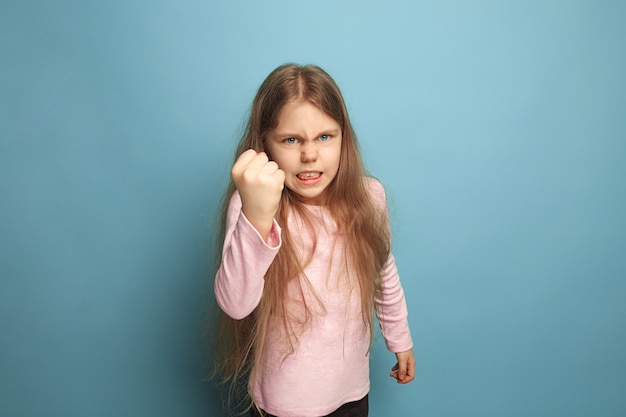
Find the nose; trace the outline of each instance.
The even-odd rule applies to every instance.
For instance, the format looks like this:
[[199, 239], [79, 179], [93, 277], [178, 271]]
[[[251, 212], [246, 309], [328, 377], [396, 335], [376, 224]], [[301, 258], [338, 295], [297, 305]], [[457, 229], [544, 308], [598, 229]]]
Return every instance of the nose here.
[[314, 162], [317, 160], [318, 156], [318, 152], [317, 147], [315, 143], [307, 142], [302, 145], [301, 150], [301, 161], [304, 162]]

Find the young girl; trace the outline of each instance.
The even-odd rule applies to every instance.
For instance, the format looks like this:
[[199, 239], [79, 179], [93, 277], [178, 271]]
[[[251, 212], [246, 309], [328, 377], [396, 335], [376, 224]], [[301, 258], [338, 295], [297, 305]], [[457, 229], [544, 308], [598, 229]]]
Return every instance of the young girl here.
[[251, 416], [270, 415], [285, 417], [340, 415], [367, 416], [369, 383], [369, 352], [373, 336], [373, 314], [376, 313], [387, 348], [398, 357], [390, 375], [403, 385], [413, 380], [415, 363], [404, 295], [391, 251], [390, 230], [383, 187], [379, 182], [366, 176], [342, 95], [332, 78], [319, 67], [289, 64], [277, 68], [263, 82], [253, 102], [250, 117], [231, 172], [232, 180], [224, 200], [221, 262], [215, 278], [215, 297], [224, 314], [216, 340], [218, 344], [217, 370], [234, 391], [242, 381], [252, 401]]

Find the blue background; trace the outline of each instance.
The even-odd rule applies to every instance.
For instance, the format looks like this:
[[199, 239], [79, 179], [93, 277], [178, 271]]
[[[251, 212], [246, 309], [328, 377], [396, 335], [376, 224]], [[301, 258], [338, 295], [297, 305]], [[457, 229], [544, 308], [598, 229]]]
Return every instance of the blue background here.
[[368, 169], [386, 184], [392, 216], [395, 252], [407, 296], [417, 361], [416, 381], [399, 387], [387, 375], [395, 360], [378, 338], [372, 352], [371, 416], [625, 416], [626, 404], [626, 3], [622, 1], [343, 1], [339, 2], [71, 1], [40, 2], [11, 0], [0, 3], [0, 416], [222, 416], [216, 389], [204, 380], [201, 338], [210, 285], [215, 212], [249, 104], [260, 82], [277, 65], [290, 61], [321, 64], [337, 81], [345, 95]]

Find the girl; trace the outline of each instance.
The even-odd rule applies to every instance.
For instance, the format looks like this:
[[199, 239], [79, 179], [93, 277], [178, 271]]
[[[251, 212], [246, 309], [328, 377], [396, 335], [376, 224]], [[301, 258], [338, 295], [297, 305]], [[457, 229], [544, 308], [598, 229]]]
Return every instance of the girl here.
[[224, 314], [216, 340], [218, 345], [217, 370], [230, 385], [232, 395], [242, 382], [253, 403], [250, 416], [267, 415], [286, 417], [344, 415], [367, 416], [369, 383], [369, 351], [373, 336], [373, 312], [377, 317], [388, 349], [396, 354], [397, 362], [390, 375], [403, 385], [413, 380], [415, 364], [404, 296], [392, 254], [384, 190], [379, 182], [366, 176], [342, 95], [332, 78], [319, 67], [288, 64], [276, 68], [261, 85], [253, 102], [250, 117], [231, 172], [232, 180], [224, 199], [221, 236], [223, 243], [220, 265], [215, 278], [216, 299]]

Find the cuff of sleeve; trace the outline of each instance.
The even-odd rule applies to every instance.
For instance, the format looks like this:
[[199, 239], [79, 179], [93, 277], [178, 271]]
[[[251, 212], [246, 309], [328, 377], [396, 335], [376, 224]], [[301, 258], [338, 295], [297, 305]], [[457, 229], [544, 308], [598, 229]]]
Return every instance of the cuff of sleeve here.
[[413, 343], [411, 342], [408, 344], [387, 344], [387, 348], [390, 352], [395, 353], [399, 353], [408, 351], [412, 349], [413, 349]]
[[280, 227], [274, 218], [273, 222], [266, 244], [273, 248], [279, 248], [282, 242], [281, 239], [281, 231]]
[[404, 352], [409, 350], [413, 348], [413, 342], [410, 329], [407, 322], [405, 322], [401, 325], [391, 329], [387, 329], [386, 333], [382, 328], [386, 346], [388, 350], [394, 353]]
[[263, 238], [253, 225], [252, 225], [243, 212], [241, 212], [240, 216], [243, 221], [253, 232], [264, 245], [269, 248], [276, 249], [280, 247], [282, 243], [281, 233], [281, 229], [276, 220], [274, 218], [273, 221], [272, 226], [266, 242]]

